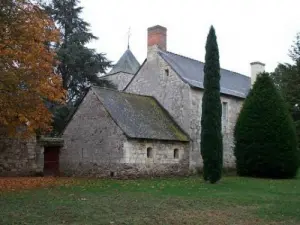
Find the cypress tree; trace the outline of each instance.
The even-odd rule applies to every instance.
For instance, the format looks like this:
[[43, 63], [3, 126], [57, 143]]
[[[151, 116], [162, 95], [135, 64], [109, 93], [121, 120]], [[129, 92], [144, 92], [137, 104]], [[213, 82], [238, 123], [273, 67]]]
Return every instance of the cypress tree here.
[[201, 153], [203, 160], [203, 174], [204, 180], [209, 182], [214, 183], [221, 179], [222, 172], [223, 156], [223, 147], [221, 129], [221, 113], [220, 86], [220, 74], [219, 53], [216, 35], [213, 26], [210, 29], [207, 39], [204, 72], [204, 93], [202, 101], [201, 133]]
[[235, 153], [237, 172], [239, 176], [245, 176], [275, 178], [290, 178], [296, 176], [298, 165], [298, 158], [297, 141], [295, 129], [291, 116], [286, 105], [271, 79], [268, 73], [261, 73], [258, 77], [244, 104], [239, 116], [234, 132], [235, 144], [234, 155]]

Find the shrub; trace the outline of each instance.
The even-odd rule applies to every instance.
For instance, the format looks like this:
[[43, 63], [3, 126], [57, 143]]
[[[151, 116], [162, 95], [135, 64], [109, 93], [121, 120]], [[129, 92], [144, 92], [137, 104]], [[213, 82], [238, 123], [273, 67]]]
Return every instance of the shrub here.
[[243, 176], [278, 178], [290, 178], [295, 176], [299, 165], [298, 160], [297, 139], [294, 125], [292, 119], [282, 98], [276, 89], [268, 73], [261, 73], [258, 77], [244, 104], [239, 116], [234, 132], [235, 144], [234, 155], [235, 153], [237, 171], [238, 175]]

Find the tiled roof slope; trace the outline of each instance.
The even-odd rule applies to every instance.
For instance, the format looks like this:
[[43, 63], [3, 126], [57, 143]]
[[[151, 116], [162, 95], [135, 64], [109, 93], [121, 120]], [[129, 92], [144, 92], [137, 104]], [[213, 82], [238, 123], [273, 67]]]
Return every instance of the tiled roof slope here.
[[[187, 83], [191, 86], [197, 88], [203, 88], [204, 72], [204, 63], [199, 61], [169, 52], [160, 50], [159, 53], [162, 58], [167, 62], [180, 77], [183, 81]], [[250, 77], [237, 73], [223, 69], [220, 70], [221, 79], [220, 81], [221, 93], [238, 97], [242, 98], [246, 98], [247, 95], [251, 87], [251, 82]]]
[[125, 52], [118, 61], [113, 67], [111, 71], [108, 74], [108, 75], [115, 74], [115, 73], [122, 72], [131, 74], [135, 74], [138, 70], [140, 66], [139, 62], [137, 60], [129, 48]]
[[176, 123], [162, 106], [152, 97], [133, 94], [107, 89], [97, 87], [93, 87], [92, 89], [102, 103], [113, 119], [129, 138], [134, 138], [177, 141], [189, 141], [189, 137], [184, 132]]

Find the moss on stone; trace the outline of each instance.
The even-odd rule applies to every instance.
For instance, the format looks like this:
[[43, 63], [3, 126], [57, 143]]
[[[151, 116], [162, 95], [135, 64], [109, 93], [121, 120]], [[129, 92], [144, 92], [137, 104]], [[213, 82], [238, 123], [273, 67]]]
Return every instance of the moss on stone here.
[[139, 138], [163, 140], [184, 141], [189, 141], [188, 137], [168, 113], [153, 97], [145, 96], [99, 88], [93, 88], [98, 97], [115, 121], [125, 133], [128, 136], [132, 138]]

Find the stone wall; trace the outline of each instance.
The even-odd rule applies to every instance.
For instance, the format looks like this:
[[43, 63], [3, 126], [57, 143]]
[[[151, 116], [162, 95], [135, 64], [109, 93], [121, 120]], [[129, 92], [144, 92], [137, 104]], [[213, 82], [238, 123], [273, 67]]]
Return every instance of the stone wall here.
[[[137, 140], [128, 140], [123, 143], [123, 158], [117, 161], [104, 156], [101, 161], [85, 162], [69, 165], [68, 169], [64, 170], [66, 175], [77, 176], [109, 177], [124, 178], [131, 178], [155, 176], [187, 175], [189, 172], [189, 145], [178, 142], [156, 141], [145, 141], [135, 139]], [[153, 154], [151, 158], [147, 158], [147, 149], [151, 147]], [[174, 150], [178, 149], [178, 159], [174, 157]], [[98, 155], [100, 156], [103, 154], [98, 151]]]
[[0, 138], [0, 176], [26, 176], [35, 175], [39, 173], [42, 173], [44, 164], [42, 159], [43, 151], [43, 146], [38, 145], [35, 139], [27, 140]]
[[[243, 99], [241, 99], [234, 97], [225, 95], [221, 95], [221, 102], [227, 102], [228, 109], [227, 113], [228, 117], [227, 116], [227, 121], [222, 121], [223, 131], [222, 129], [223, 139], [224, 166], [226, 168], [235, 168], [235, 160], [233, 152], [234, 141], [233, 138], [233, 133], [236, 121], [238, 117], [241, 107], [243, 103]], [[201, 125], [202, 103], [203, 91], [199, 89], [191, 89], [191, 101], [192, 105], [191, 112], [192, 112], [191, 119], [191, 132], [192, 146], [190, 156], [190, 167], [193, 168], [198, 167], [202, 167], [203, 162], [202, 162], [200, 150]]]
[[125, 73], [121, 72], [118, 73], [110, 75], [108, 75], [102, 78], [110, 81], [117, 86], [117, 90], [123, 90], [127, 85], [130, 81], [134, 75], [132, 74]]
[[224, 128], [223, 126], [223, 150], [224, 160], [223, 160], [225, 169], [226, 168], [235, 168], [235, 159], [233, 151], [234, 145], [234, 135], [233, 137], [235, 125], [244, 101], [243, 99], [233, 97], [229, 96], [221, 96], [221, 102], [227, 102], [228, 106], [228, 119]]
[[63, 133], [63, 138], [65, 142], [64, 146], [61, 150], [60, 157], [60, 170], [62, 174], [68, 175], [91, 176], [89, 175], [109, 176], [109, 172], [112, 167], [120, 162], [123, 156], [123, 143], [126, 139], [124, 134], [111, 118], [93, 91], [90, 91], [85, 98], [77, 111]]
[[[64, 146], [61, 150], [60, 155], [60, 171], [63, 175], [107, 177], [111, 176], [116, 177], [135, 177], [147, 175], [157, 175], [186, 174], [188, 171], [189, 160], [188, 156], [189, 154], [188, 143], [160, 141], [147, 141], [135, 139], [127, 139], [123, 132], [114, 122], [94, 93], [90, 91], [85, 98], [64, 132], [63, 136], [64, 140]], [[153, 158], [147, 159], [147, 147], [151, 147], [153, 151]], [[174, 159], [174, 148], [178, 149], [178, 158]]]
[[[130, 140], [130, 139], [124, 143], [124, 159], [120, 162], [124, 165], [122, 165], [122, 170], [116, 171], [116, 175], [141, 176], [155, 176], [184, 175], [188, 174], [189, 170], [189, 143], [179, 142], [162, 141], [140, 140]], [[151, 151], [149, 157], [147, 151], [147, 150]], [[178, 154], [174, 153], [175, 150]], [[126, 166], [126, 170], [123, 169]]]
[[[190, 95], [190, 88], [188, 84], [184, 83], [165, 61], [157, 54], [157, 46], [152, 46], [148, 53], [147, 61], [133, 79], [129, 86], [124, 90], [127, 92], [140, 94], [145, 95], [153, 96], [159, 101], [175, 120], [181, 128], [183, 128], [186, 132], [186, 133], [190, 134], [190, 101], [189, 103]], [[168, 70], [168, 73], [165, 71]]]
[[[149, 95], [153, 96], [162, 104], [175, 120], [191, 137], [190, 148], [190, 168], [193, 169], [203, 166], [200, 152], [200, 142], [202, 103], [203, 90], [199, 89], [190, 88], [190, 86], [182, 81], [176, 73], [157, 53], [157, 47], [153, 46], [148, 52], [147, 61], [140, 70], [129, 85], [124, 91], [128, 92]], [[230, 168], [235, 166], [235, 160], [233, 154], [233, 132], [237, 117], [244, 100], [226, 95], [222, 95], [221, 100], [228, 103], [228, 119], [227, 124], [224, 128], [223, 133], [224, 155], [224, 167]], [[166, 69], [168, 70], [168, 74], [166, 73]]]

